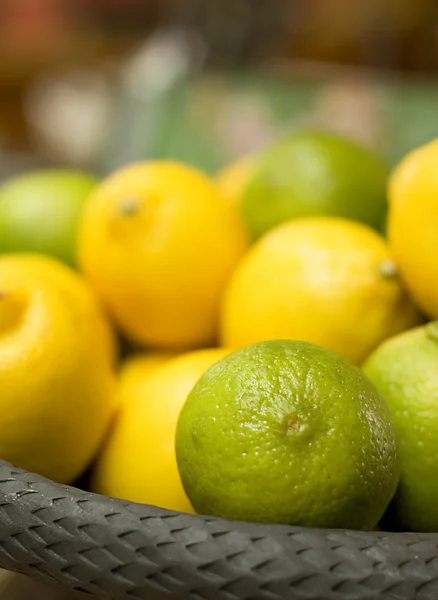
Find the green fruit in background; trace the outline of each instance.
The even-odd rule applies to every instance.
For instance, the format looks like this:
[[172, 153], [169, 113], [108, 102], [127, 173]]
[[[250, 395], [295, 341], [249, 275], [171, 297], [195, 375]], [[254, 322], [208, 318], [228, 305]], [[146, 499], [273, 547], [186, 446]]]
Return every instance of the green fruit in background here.
[[253, 236], [257, 237], [278, 224], [300, 217], [320, 215], [337, 216], [362, 222], [381, 231], [386, 211], [386, 186], [389, 173], [389, 168], [382, 159], [369, 150], [352, 141], [328, 132], [300, 131], [290, 135], [271, 146], [257, 161], [242, 201], [242, 213]]
[[372, 529], [380, 520], [396, 490], [399, 474], [395, 434], [387, 406], [370, 380], [346, 359], [330, 350], [304, 342], [284, 340], [262, 342], [242, 349], [218, 362], [203, 375], [190, 394], [179, 418], [176, 439], [177, 458], [183, 485], [197, 512], [237, 520], [333, 528]]
[[370, 357], [364, 365], [364, 371], [374, 382], [384, 396], [392, 414], [399, 439], [399, 449], [401, 469], [400, 484], [388, 514], [388, 519], [399, 529], [423, 532], [438, 532], [438, 323], [434, 322], [398, 335], [384, 342]]
[[98, 182], [93, 175], [79, 171], [59, 170], [42, 170], [19, 175], [4, 182], [0, 187], [0, 253], [15, 252], [35, 252], [49, 255], [71, 265], [75, 265], [76, 241], [76, 232], [83, 205]]

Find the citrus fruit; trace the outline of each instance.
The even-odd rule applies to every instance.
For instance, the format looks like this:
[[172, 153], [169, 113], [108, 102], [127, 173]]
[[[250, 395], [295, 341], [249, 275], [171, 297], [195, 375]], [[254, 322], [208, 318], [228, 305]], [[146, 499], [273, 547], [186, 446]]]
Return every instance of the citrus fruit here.
[[240, 264], [231, 280], [225, 296], [222, 324], [222, 343], [227, 347], [239, 348], [259, 341], [271, 339], [299, 339], [328, 347], [343, 354], [359, 365], [382, 340], [419, 323], [420, 317], [400, 284], [395, 266], [385, 240], [369, 227], [359, 223], [331, 217], [315, 217], [298, 219], [282, 225], [268, 233], [251, 248]]
[[97, 322], [98, 305], [93, 305], [86, 285], [78, 278], [75, 284], [63, 275], [59, 277], [60, 285], [55, 284], [55, 271], [42, 265], [32, 270], [23, 267], [13, 256], [4, 255], [0, 261], [0, 456], [16, 465], [60, 482], [72, 482], [88, 466], [104, 437], [116, 408], [114, 393], [114, 376], [108, 349], [102, 336], [102, 328]]
[[[123, 398], [129, 400], [133, 396], [135, 396], [138, 389], [138, 381], [142, 381], [154, 374], [170, 361], [178, 356], [178, 353], [162, 352], [151, 352], [147, 353], [141, 353], [128, 357], [123, 364], [121, 379], [123, 380]], [[127, 387], [131, 385], [132, 381], [132, 393], [126, 391]]]
[[226, 205], [213, 182], [196, 169], [181, 164], [157, 161], [130, 165], [112, 175], [100, 185], [87, 204], [79, 235], [79, 252], [81, 268], [109, 308], [127, 337], [138, 344], [160, 349], [180, 349], [204, 346], [213, 342], [217, 333], [220, 299], [227, 281], [237, 262], [245, 251], [247, 244], [244, 228], [235, 210]]
[[178, 356], [178, 353], [162, 352], [152, 352], [148, 353], [143, 353], [131, 356], [125, 361], [123, 368], [124, 378], [135, 379], [139, 377], [143, 378], [147, 375], [151, 375], [153, 374], [170, 361]]
[[438, 231], [438, 173], [436, 167], [438, 159], [438, 140], [434, 140], [408, 154], [395, 168], [390, 178], [389, 191], [388, 237], [391, 248], [400, 269], [401, 275], [414, 300], [427, 315], [433, 319], [438, 318], [438, 288], [430, 283], [438, 280], [438, 253], [437, 249]]
[[298, 131], [277, 142], [261, 155], [252, 173], [242, 203], [242, 213], [253, 236], [257, 237], [278, 224], [300, 217], [324, 215], [342, 217], [363, 222], [375, 228], [380, 229], [386, 210], [386, 186], [389, 169], [382, 159], [354, 142], [332, 133], [313, 131]]
[[215, 179], [218, 186], [227, 202], [234, 206], [239, 206], [242, 201], [253, 170], [255, 165], [255, 157], [252, 155], [244, 155], [233, 162], [223, 167], [216, 175]]
[[0, 252], [35, 252], [50, 255], [72, 265], [75, 264], [77, 226], [85, 202], [97, 183], [97, 179], [93, 175], [79, 171], [56, 170], [42, 170], [15, 176], [0, 186]]
[[151, 375], [148, 363], [136, 363], [135, 368], [130, 364], [121, 371], [118, 393], [121, 409], [113, 430], [96, 463], [92, 479], [92, 486], [95, 491], [114, 497], [161, 506], [165, 508], [186, 512], [194, 511], [182, 487], [177, 467], [174, 446], [176, 424], [180, 410], [188, 394], [198, 379], [210, 366], [230, 352], [223, 349], [206, 349], [192, 352], [171, 360]]
[[73, 308], [77, 314], [82, 314], [84, 319], [91, 325], [97, 337], [95, 342], [106, 349], [110, 362], [115, 366], [119, 356], [119, 350], [115, 332], [96, 295], [86, 280], [74, 270], [60, 261], [45, 255], [26, 253], [7, 254], [7, 268], [19, 272], [22, 277], [32, 276], [34, 273], [38, 273], [39, 278], [45, 280], [62, 294], [68, 306]]
[[364, 374], [346, 359], [330, 350], [303, 342], [288, 340], [272, 340], [247, 347], [221, 360], [204, 374], [190, 393], [178, 421], [176, 439], [177, 460], [184, 488], [197, 512], [237, 520], [333, 528], [371, 529], [378, 523], [394, 493], [399, 479], [395, 435], [387, 407], [374, 386]]
[[374, 352], [364, 365], [364, 371], [374, 382], [384, 397], [390, 409], [399, 439], [399, 451], [401, 467], [401, 475], [400, 484], [391, 507], [391, 518], [401, 529], [424, 532], [438, 532], [438, 481], [436, 475], [438, 468], [438, 381], [436, 371], [438, 360], [438, 322], [433, 322], [427, 325], [405, 332], [386, 341]]

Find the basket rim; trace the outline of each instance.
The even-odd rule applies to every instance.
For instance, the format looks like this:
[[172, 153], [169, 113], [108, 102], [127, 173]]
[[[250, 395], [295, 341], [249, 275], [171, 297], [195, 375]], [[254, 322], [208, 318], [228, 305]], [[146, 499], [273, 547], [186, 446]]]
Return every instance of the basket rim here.
[[438, 534], [305, 528], [286, 525], [265, 525], [176, 512], [151, 506], [114, 499], [56, 483], [0, 460], [0, 567], [58, 583], [72, 589], [117, 599], [163, 600], [171, 598], [198, 600], [281, 599], [368, 600], [372, 598], [424, 599], [438, 597]]

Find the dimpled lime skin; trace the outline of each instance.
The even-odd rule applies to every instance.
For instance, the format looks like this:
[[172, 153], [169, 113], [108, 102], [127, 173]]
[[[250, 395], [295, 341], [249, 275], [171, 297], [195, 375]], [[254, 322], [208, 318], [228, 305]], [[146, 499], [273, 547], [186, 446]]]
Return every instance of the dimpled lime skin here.
[[361, 371], [335, 352], [304, 342], [283, 340], [262, 342], [245, 348], [223, 359], [204, 374], [191, 392], [179, 418], [176, 439], [177, 460], [184, 487], [197, 512], [235, 520], [334, 528], [371, 529], [378, 523], [395, 492], [399, 475], [395, 434], [388, 409], [375, 387]]
[[398, 529], [425, 532], [438, 532], [438, 323], [432, 323], [396, 336], [382, 344], [369, 358], [363, 368], [384, 396], [392, 414], [399, 440], [399, 451], [401, 470], [400, 484], [389, 512], [388, 517]]

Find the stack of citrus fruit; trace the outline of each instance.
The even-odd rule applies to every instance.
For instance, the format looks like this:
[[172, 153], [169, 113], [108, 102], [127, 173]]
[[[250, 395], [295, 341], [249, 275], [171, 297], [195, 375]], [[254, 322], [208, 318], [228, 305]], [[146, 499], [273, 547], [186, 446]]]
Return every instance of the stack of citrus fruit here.
[[[351, 141], [325, 132], [300, 131], [284, 138], [256, 156], [246, 156], [211, 178], [189, 165], [155, 160], [129, 165], [100, 181], [84, 173], [53, 171], [23, 175], [0, 185], [0, 457], [63, 482], [73, 482], [88, 469], [90, 490], [182, 511], [207, 513], [235, 519], [325, 527], [373, 528], [381, 521], [399, 527], [438, 532], [438, 487], [433, 482], [438, 463], [438, 388], [433, 366], [438, 358], [438, 326], [427, 319], [438, 318], [438, 295], [433, 283], [438, 273], [438, 211], [436, 207], [438, 143], [434, 142], [410, 154], [391, 173], [381, 158]], [[388, 221], [388, 240], [380, 233]], [[118, 352], [118, 339], [128, 351]]]

